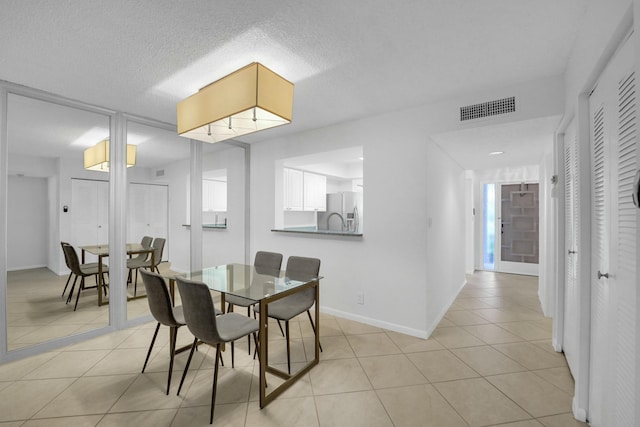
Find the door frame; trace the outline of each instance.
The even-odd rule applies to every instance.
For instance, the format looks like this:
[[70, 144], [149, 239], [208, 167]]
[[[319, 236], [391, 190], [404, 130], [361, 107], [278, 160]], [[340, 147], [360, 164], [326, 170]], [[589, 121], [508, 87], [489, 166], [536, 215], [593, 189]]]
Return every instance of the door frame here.
[[[480, 270], [486, 270], [484, 267], [485, 245], [485, 226], [485, 208], [484, 187], [488, 184], [495, 184], [495, 210], [494, 227], [495, 231], [494, 248], [494, 269], [489, 271], [504, 273], [539, 276], [540, 267], [542, 259], [542, 254], [539, 254], [539, 260], [538, 264], [533, 264], [521, 263], [501, 261], [501, 243], [502, 239], [501, 234], [497, 232], [501, 229], [501, 205], [500, 201], [502, 185], [510, 185], [524, 183], [532, 184], [534, 183], [539, 185], [539, 192], [541, 187], [541, 183], [539, 177], [535, 178], [528, 178], [524, 177], [516, 182], [512, 180], [498, 180], [484, 181], [480, 182], [480, 197], [482, 217], [480, 231]], [[538, 245], [540, 253], [541, 231], [541, 226], [542, 220], [539, 209], [538, 215], [539, 221], [539, 227]]]

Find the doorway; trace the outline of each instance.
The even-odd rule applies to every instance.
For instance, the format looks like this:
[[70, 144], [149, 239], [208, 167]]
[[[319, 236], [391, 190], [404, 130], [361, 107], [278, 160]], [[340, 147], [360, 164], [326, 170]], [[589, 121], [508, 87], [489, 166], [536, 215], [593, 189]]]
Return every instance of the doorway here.
[[539, 269], [539, 184], [535, 182], [521, 182], [519, 183], [487, 183], [483, 185], [483, 204], [484, 208], [483, 229], [483, 269], [499, 272], [537, 276]]

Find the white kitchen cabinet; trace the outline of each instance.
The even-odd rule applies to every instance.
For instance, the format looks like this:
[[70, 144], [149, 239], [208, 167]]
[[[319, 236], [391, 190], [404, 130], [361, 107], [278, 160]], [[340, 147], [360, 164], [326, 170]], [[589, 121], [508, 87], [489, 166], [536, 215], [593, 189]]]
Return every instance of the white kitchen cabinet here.
[[303, 179], [304, 186], [303, 197], [303, 211], [326, 211], [326, 176], [307, 172], [303, 172]]
[[204, 179], [203, 182], [203, 204], [202, 208], [204, 212], [227, 212], [227, 182], [218, 180]]
[[303, 172], [299, 170], [284, 168], [284, 187], [283, 192], [284, 210], [295, 211], [303, 211], [303, 193], [304, 189], [303, 182]]
[[284, 210], [291, 211], [322, 211], [326, 210], [326, 176], [298, 170], [294, 169], [284, 168], [284, 185], [283, 192]]

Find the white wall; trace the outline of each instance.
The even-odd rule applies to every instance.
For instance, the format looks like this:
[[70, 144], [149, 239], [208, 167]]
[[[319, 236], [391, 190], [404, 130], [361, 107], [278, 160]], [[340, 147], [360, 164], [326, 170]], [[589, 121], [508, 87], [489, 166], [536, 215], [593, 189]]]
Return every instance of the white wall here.
[[427, 267], [426, 276], [427, 284], [426, 307], [428, 332], [431, 333], [440, 321], [465, 283], [466, 261], [466, 224], [468, 217], [466, 210], [468, 205], [466, 179], [466, 173], [434, 143], [429, 143], [428, 148], [427, 159], [427, 192], [426, 197], [427, 217], [423, 219], [427, 225], [427, 248], [426, 259]]
[[16, 270], [43, 267], [47, 265], [48, 259], [48, 183], [46, 178], [9, 175], [8, 180], [7, 221], [7, 270]]
[[202, 266], [207, 267], [230, 263], [244, 263], [245, 245], [245, 188], [246, 184], [245, 173], [245, 150], [240, 147], [229, 147], [229, 148], [206, 154], [202, 158], [203, 171], [221, 169], [227, 169], [227, 229], [212, 229], [203, 231], [203, 254]]
[[[426, 335], [425, 311], [427, 286], [425, 277], [426, 269], [426, 137], [394, 120], [390, 121], [399, 125], [390, 129], [380, 120], [365, 120], [350, 125], [345, 124], [251, 145], [251, 253], [261, 250], [281, 252], [286, 257], [293, 255], [317, 257], [322, 260], [321, 273], [325, 278], [321, 283], [321, 307], [325, 311], [422, 336]], [[274, 225], [276, 172], [276, 161], [286, 158], [327, 151], [352, 146], [364, 146], [365, 180], [364, 197], [367, 213], [367, 229], [363, 237], [333, 237], [271, 232]], [[357, 292], [364, 292], [364, 306], [356, 303]]]
[[[430, 140], [430, 135], [487, 125], [559, 114], [562, 108], [562, 78], [553, 78], [469, 94], [446, 101], [256, 143], [251, 146], [251, 253], [261, 250], [281, 252], [286, 257], [291, 255], [314, 256], [322, 260], [321, 273], [325, 278], [321, 283], [321, 309], [330, 313], [418, 336], [428, 336], [464, 284], [465, 276], [465, 191], [464, 172]], [[363, 238], [319, 236], [270, 232], [274, 225], [275, 200], [276, 172], [276, 160], [345, 148], [362, 145], [364, 157], [364, 202], [366, 206], [367, 225]], [[459, 106], [515, 95], [519, 101], [517, 112], [492, 119], [459, 123]], [[357, 292], [364, 292], [364, 306], [356, 303]], [[427, 226], [431, 217], [432, 227]]]

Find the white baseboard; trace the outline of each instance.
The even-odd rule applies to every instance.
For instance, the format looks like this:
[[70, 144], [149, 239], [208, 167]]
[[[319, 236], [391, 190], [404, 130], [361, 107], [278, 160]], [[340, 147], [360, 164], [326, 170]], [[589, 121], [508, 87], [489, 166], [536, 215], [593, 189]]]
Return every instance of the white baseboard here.
[[355, 321], [377, 327], [412, 336], [424, 339], [429, 338], [426, 331], [410, 328], [400, 325], [371, 318], [326, 307], [320, 307], [320, 312], [346, 319]]
[[441, 321], [446, 313], [450, 308], [453, 303], [458, 296], [460, 292], [464, 287], [467, 283], [465, 278], [459, 287], [457, 291], [448, 302], [449, 303], [445, 304], [436, 318], [436, 320], [427, 328], [428, 335], [426, 336], [430, 336]]
[[587, 409], [578, 407], [578, 404], [575, 395], [572, 401], [572, 411], [575, 418], [579, 421], [583, 422], [587, 422]]
[[46, 265], [33, 265], [29, 266], [24, 266], [7, 268], [7, 271], [14, 271], [25, 270], [41, 268], [45, 268], [48, 266]]

